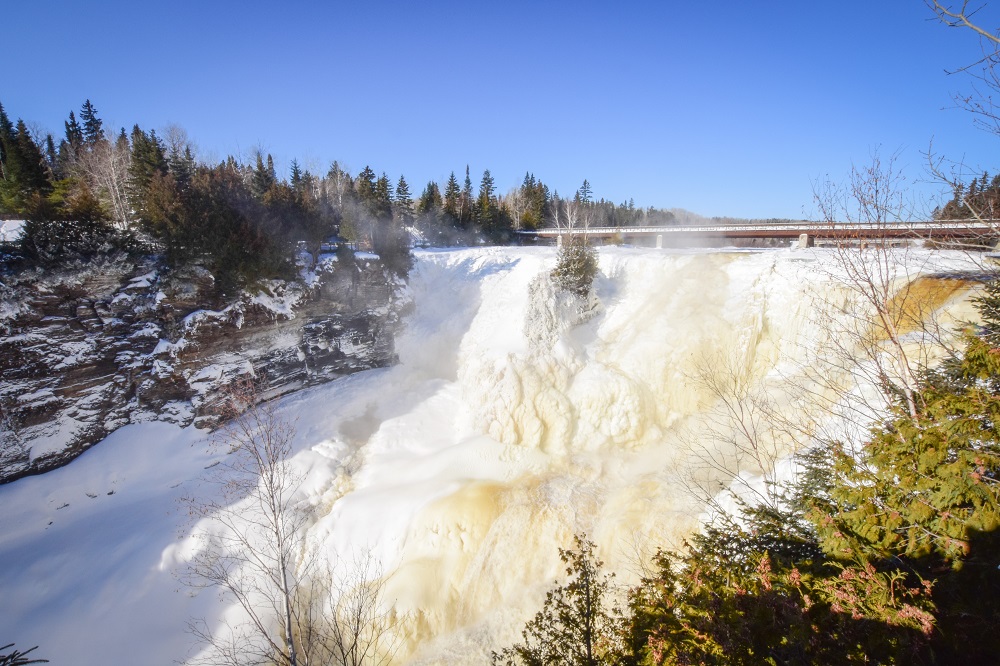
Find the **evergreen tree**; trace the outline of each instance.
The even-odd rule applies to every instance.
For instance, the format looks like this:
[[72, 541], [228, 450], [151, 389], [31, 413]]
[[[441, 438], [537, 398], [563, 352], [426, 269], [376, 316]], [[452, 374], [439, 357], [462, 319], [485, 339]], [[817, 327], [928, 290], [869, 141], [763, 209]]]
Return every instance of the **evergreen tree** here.
[[15, 649], [7, 651], [14, 647], [14, 643], [3, 646], [0, 646], [0, 652], [4, 653], [0, 655], [0, 666], [27, 666], [33, 664], [50, 663], [45, 659], [37, 659], [27, 657], [30, 653], [37, 649], [37, 645], [23, 652]]
[[498, 207], [495, 201], [495, 182], [488, 168], [483, 175], [475, 208], [477, 221], [484, 232], [494, 237], [498, 235], [498, 222], [499, 214]]
[[45, 145], [45, 155], [46, 165], [49, 171], [50, 177], [54, 179], [61, 177], [59, 173], [58, 155], [52, 134], [48, 133], [46, 136]]
[[275, 167], [272, 155], [268, 152], [267, 159], [267, 167], [268, 177], [271, 183], [275, 183], [278, 181]]
[[414, 217], [413, 204], [408, 184], [401, 174], [395, 189], [394, 202], [394, 211], [399, 224], [404, 227], [412, 226]]
[[45, 160], [41, 150], [31, 136], [23, 120], [19, 119], [12, 135], [8, 118], [0, 116], [0, 143], [3, 147], [3, 178], [0, 182], [0, 205], [10, 211], [20, 214], [36, 214], [45, 204], [44, 198], [53, 190]]
[[256, 158], [256, 165], [251, 176], [251, 191], [254, 197], [261, 200], [265, 195], [277, 181], [273, 168], [273, 161], [270, 155], [267, 156], [267, 166], [265, 166], [264, 157], [260, 151], [257, 151]]
[[446, 185], [443, 205], [444, 213], [457, 222], [460, 218], [461, 192], [457, 180], [452, 170]]
[[[162, 145], [154, 130], [146, 134], [138, 125], [134, 125], [131, 135], [131, 156], [128, 171], [127, 193], [131, 209], [137, 213], [140, 219], [147, 218], [147, 203], [146, 199], [152, 179], [157, 175], [165, 175], [169, 169]], [[129, 143], [123, 130], [118, 140], [119, 150], [129, 150]]]
[[557, 264], [550, 275], [557, 287], [581, 297], [585, 297], [590, 293], [593, 281], [599, 271], [597, 254], [594, 248], [590, 246], [580, 236], [571, 236], [559, 247]]
[[416, 213], [423, 216], [433, 215], [442, 209], [445, 205], [438, 186], [434, 181], [429, 181], [420, 196], [416, 205]]
[[374, 212], [375, 217], [381, 220], [392, 220], [392, 210], [393, 188], [387, 175], [383, 172], [376, 182], [373, 194]]
[[186, 146], [183, 153], [176, 147], [172, 147], [167, 159], [168, 170], [175, 180], [177, 187], [180, 191], [186, 191], [196, 167], [190, 146]]
[[[9, 169], [8, 162], [10, 158], [10, 153], [14, 144], [14, 128], [1, 103], [0, 106], [0, 182], [0, 188], [5, 187], [5, 184], [8, 179]], [[2, 196], [2, 190], [0, 190], [0, 196]], [[4, 203], [0, 200], [0, 206]]]
[[547, 215], [547, 208], [549, 204], [549, 197], [548, 188], [531, 173], [526, 173], [520, 189], [520, 195], [524, 203], [525, 208], [522, 217], [522, 227], [529, 229], [539, 228], [543, 225]]
[[293, 158], [291, 165], [291, 184], [293, 188], [298, 189], [302, 183], [302, 174], [301, 169], [296, 159]]
[[526, 626], [522, 633], [523, 643], [492, 653], [493, 664], [504, 666], [542, 666], [553, 664], [572, 666], [616, 665], [622, 663], [626, 655], [623, 633], [622, 613], [611, 601], [613, 575], [601, 574], [603, 563], [594, 556], [594, 543], [577, 534], [575, 550], [560, 550], [560, 557], [565, 564], [568, 581], [547, 593], [544, 606]]
[[376, 183], [376, 173], [367, 165], [358, 176], [355, 187], [359, 198], [362, 204], [371, 215], [375, 215], [377, 207], [375, 191]]
[[[103, 126], [103, 122], [97, 115], [97, 111], [88, 98], [81, 109], [82, 131], [82, 138], [85, 143], [90, 146], [94, 146], [100, 141], [104, 139]], [[69, 135], [69, 127], [67, 127], [67, 135]]]
[[469, 167], [467, 164], [466, 169], [464, 182], [459, 201], [459, 213], [458, 217], [461, 228], [469, 228], [473, 219], [473, 207], [472, 184]]
[[65, 140], [74, 151], [78, 151], [84, 142], [84, 134], [82, 128], [76, 119], [72, 109], [69, 114], [69, 118], [65, 123]]

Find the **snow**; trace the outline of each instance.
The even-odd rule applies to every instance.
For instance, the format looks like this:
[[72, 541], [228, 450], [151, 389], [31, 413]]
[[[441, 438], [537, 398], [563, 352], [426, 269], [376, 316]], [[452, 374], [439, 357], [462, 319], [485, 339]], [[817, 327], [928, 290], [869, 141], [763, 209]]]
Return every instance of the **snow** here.
[[25, 223], [25, 220], [5, 220], [0, 222], [0, 242], [8, 243], [18, 241], [20, 237], [21, 231]]
[[0, 588], [5, 602], [0, 610], [0, 626], [22, 649], [37, 644], [41, 646], [35, 655], [56, 664], [108, 664], [124, 659], [130, 663], [164, 664], [186, 656], [189, 644], [178, 619], [204, 613], [215, 606], [210, 594], [194, 597], [181, 590], [170, 571], [159, 566], [162, 551], [172, 543], [185, 521], [176, 511], [175, 501], [211, 460], [194, 444], [201, 436], [200, 432], [159, 423], [125, 426], [68, 466], [41, 476], [26, 478], [1, 488], [5, 510], [0, 516]]
[[[633, 551], [673, 545], [698, 522], [705, 505], [682, 490], [692, 445], [713, 423], [715, 401], [693, 378], [706, 363], [734, 362], [758, 386], [775, 390], [779, 408], [794, 411], [801, 407], [780, 389], [818, 357], [828, 340], [813, 316], [817, 308], [843, 301], [829, 252], [819, 249], [743, 253], [602, 248], [596, 302], [582, 312], [546, 286], [544, 276], [556, 262], [552, 248], [480, 248], [419, 251], [409, 287], [414, 308], [397, 343], [399, 365], [361, 373], [281, 399], [279, 412], [296, 425], [293, 466], [305, 476], [300, 499], [316, 509], [309, 534], [337, 571], [361, 552], [371, 552], [386, 573], [387, 599], [402, 613], [421, 613], [398, 657], [411, 663], [489, 663], [489, 649], [515, 639], [561, 569], [557, 551], [583, 530], [598, 543], [601, 558], [627, 578]], [[191, 618], [204, 618], [214, 626], [239, 614], [212, 591], [197, 592], [178, 583], [174, 575], [191, 554], [190, 523], [179, 511], [180, 496], [211, 492], [200, 481], [218, 458], [207, 452], [206, 433], [159, 422], [125, 426], [65, 468], [0, 487], [0, 628], [21, 647], [40, 645], [37, 655], [57, 664], [105, 664], [122, 658], [139, 666], [185, 660], [197, 649], [183, 627]], [[962, 255], [924, 253], [950, 270], [970, 269]], [[221, 366], [206, 369], [195, 380], [222, 377]], [[756, 469], [737, 471], [752, 484]]]

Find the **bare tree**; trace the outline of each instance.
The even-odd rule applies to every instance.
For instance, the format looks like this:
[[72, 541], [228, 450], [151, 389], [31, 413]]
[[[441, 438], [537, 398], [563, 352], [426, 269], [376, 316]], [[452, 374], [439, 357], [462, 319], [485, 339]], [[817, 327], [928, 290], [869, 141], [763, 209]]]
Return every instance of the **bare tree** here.
[[[697, 423], [695, 431], [681, 435], [681, 448], [686, 452], [681, 480], [688, 492], [708, 506], [718, 518], [727, 519], [732, 508], [724, 500], [735, 497], [738, 503], [744, 502], [776, 507], [779, 500], [775, 475], [776, 467], [781, 458], [793, 451], [799, 430], [808, 430], [805, 423], [795, 424], [782, 415], [776, 405], [776, 398], [736, 353], [727, 351], [698, 362], [689, 380], [714, 402], [705, 419]], [[759, 476], [763, 483], [753, 480]]]
[[520, 230], [523, 225], [523, 218], [526, 211], [526, 201], [520, 187], [515, 187], [508, 192], [503, 199], [503, 203], [511, 213], [513, 220], [513, 229]]
[[901, 175], [896, 166], [896, 154], [884, 160], [876, 151], [867, 166], [852, 168], [846, 188], [829, 185], [815, 195], [824, 222], [835, 228], [841, 222], [861, 222], [885, 232], [881, 237], [866, 239], [844, 237], [835, 244], [835, 264], [840, 273], [832, 277], [856, 297], [846, 304], [839, 324], [833, 324], [831, 342], [843, 351], [838, 360], [863, 356], [869, 365], [849, 364], [866, 372], [871, 368], [869, 378], [888, 395], [901, 391], [911, 417], [917, 414], [916, 393], [920, 368], [927, 362], [925, 349], [907, 344], [914, 327], [923, 329], [928, 313], [919, 301], [919, 294], [912, 292], [914, 271], [920, 271], [924, 266], [913, 267], [908, 244], [892, 240], [891, 227], [914, 217], [913, 209], [904, 198]]
[[317, 550], [308, 545], [305, 531], [311, 518], [309, 505], [303, 505], [298, 492], [302, 479], [290, 466], [291, 445], [295, 432], [293, 424], [279, 414], [275, 402], [263, 402], [260, 388], [247, 377], [232, 387], [223, 415], [229, 419], [212, 440], [227, 455], [211, 476], [220, 491], [217, 497], [191, 497], [184, 500], [192, 516], [200, 520], [195, 535], [199, 546], [184, 574], [185, 583], [200, 588], [216, 588], [238, 605], [246, 621], [214, 629], [205, 619], [190, 622], [191, 632], [209, 648], [194, 662], [215, 665], [273, 664], [292, 666], [315, 664], [382, 664], [393, 651], [394, 618], [382, 607], [383, 583], [370, 557], [337, 582]]
[[[242, 379], [232, 389], [223, 414], [230, 421], [214, 435], [214, 444], [228, 454], [214, 479], [221, 489], [218, 499], [191, 498], [186, 502], [194, 516], [209, 519], [209, 526], [198, 533], [202, 546], [190, 564], [188, 582], [198, 587], [219, 587], [234, 598], [249, 619], [249, 632], [245, 626], [220, 637], [203, 622], [194, 627], [195, 634], [216, 649], [218, 663], [230, 663], [242, 651], [261, 664], [273, 659], [276, 663], [297, 666], [299, 659], [295, 630], [295, 602], [301, 578], [300, 555], [304, 552], [303, 531], [307, 516], [292, 503], [300, 481], [287, 464], [295, 429], [276, 413], [274, 403], [259, 402], [259, 391], [251, 379]], [[272, 627], [277, 616], [279, 628]]]
[[380, 569], [370, 554], [364, 554], [353, 563], [351, 571], [343, 578], [328, 577], [324, 579], [331, 581], [333, 588], [326, 596], [331, 602], [315, 624], [321, 628], [324, 635], [323, 645], [328, 655], [324, 662], [349, 666], [382, 666], [389, 663], [399, 646], [399, 639], [395, 632], [398, 622], [397, 617], [383, 606], [385, 583]]
[[93, 192], [97, 193], [102, 202], [112, 214], [115, 223], [121, 228], [126, 228], [131, 222], [133, 218], [127, 195], [127, 185], [129, 168], [131, 161], [131, 152], [127, 141], [116, 139], [109, 135], [97, 142], [88, 150], [81, 152], [74, 167], [81, 173]]
[[1000, 74], [997, 69], [1000, 59], [1000, 31], [985, 29], [976, 17], [985, 5], [979, 3], [973, 4], [966, 0], [955, 3], [944, 3], [937, 0], [925, 0], [940, 21], [946, 26], [969, 30], [979, 37], [982, 50], [981, 58], [952, 72], [969, 74], [974, 80], [972, 94], [956, 96], [956, 101], [960, 107], [972, 112], [978, 125], [991, 133], [1000, 134], [1000, 118], [993, 99], [993, 94], [1000, 93]]

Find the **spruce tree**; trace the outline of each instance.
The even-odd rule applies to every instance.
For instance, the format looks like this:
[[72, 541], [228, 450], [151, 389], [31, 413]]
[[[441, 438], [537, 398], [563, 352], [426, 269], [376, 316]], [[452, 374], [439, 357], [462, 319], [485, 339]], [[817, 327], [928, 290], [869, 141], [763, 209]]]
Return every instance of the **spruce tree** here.
[[462, 228], [468, 228], [473, 220], [473, 207], [472, 184], [469, 167], [467, 164], [465, 172], [465, 177], [463, 186], [460, 197], [459, 214], [459, 221]]
[[[128, 170], [127, 192], [131, 208], [143, 219], [147, 219], [147, 196], [151, 181], [157, 176], [165, 175], [168, 169], [163, 147], [154, 131], [146, 133], [136, 124], [131, 133], [131, 158]], [[120, 150], [129, 149], [129, 144], [123, 130], [118, 140]]]
[[433, 181], [429, 181], [425, 187], [418, 200], [416, 206], [416, 213], [423, 216], [430, 215], [434, 215], [445, 206], [438, 185]]
[[446, 185], [443, 205], [444, 213], [457, 222], [460, 217], [460, 212], [461, 191], [459, 187], [458, 182], [452, 170]]
[[[88, 98], [81, 109], [82, 131], [82, 137], [84, 142], [92, 147], [104, 138], [103, 127], [103, 122], [97, 115], [97, 110]], [[67, 126], [67, 134], [69, 134], [69, 129]]]
[[358, 176], [355, 185], [358, 196], [361, 202], [372, 215], [377, 207], [375, 199], [376, 173], [367, 165]]
[[0, 206], [17, 214], [36, 214], [44, 204], [44, 199], [52, 190], [50, 176], [41, 150], [30, 135], [24, 122], [19, 119], [13, 133], [10, 133], [9, 120], [0, 117], [0, 142], [3, 146], [3, 178], [0, 182]]
[[[0, 181], [7, 181], [9, 170], [8, 164], [10, 152], [14, 143], [14, 128], [1, 103], [0, 106]], [[0, 182], [0, 188], [4, 187], [4, 182]]]
[[256, 165], [251, 176], [251, 191], [254, 197], [261, 200], [265, 195], [276, 182], [276, 178], [273, 172], [273, 161], [270, 155], [267, 156], [267, 166], [265, 166], [264, 157], [259, 150], [256, 155]]
[[483, 231], [497, 240], [501, 231], [499, 223], [499, 211], [495, 197], [495, 182], [488, 168], [484, 172], [481, 182], [478, 196], [475, 207], [477, 221]]
[[68, 120], [65, 123], [65, 138], [71, 149], [75, 151], [79, 149], [84, 144], [84, 135], [83, 130], [76, 118], [74, 113], [71, 109]]
[[374, 210], [373, 211], [376, 217], [381, 220], [391, 220], [392, 216], [392, 210], [393, 188], [387, 175], [383, 172], [376, 182], [373, 195]]
[[58, 160], [58, 155], [52, 134], [48, 133], [46, 136], [45, 145], [45, 152], [46, 164], [53, 179], [60, 178]]
[[396, 185], [393, 203], [394, 212], [400, 225], [404, 227], [408, 227], [412, 225], [414, 216], [413, 203], [408, 185], [403, 176], [401, 175]]

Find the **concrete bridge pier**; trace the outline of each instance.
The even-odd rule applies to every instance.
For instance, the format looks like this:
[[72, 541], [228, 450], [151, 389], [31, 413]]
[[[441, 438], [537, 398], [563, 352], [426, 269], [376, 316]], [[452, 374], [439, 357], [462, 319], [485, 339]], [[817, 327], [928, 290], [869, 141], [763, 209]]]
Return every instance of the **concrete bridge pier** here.
[[659, 233], [656, 237], [656, 248], [658, 249], [662, 249], [663, 247], [663, 235]]
[[813, 247], [815, 239], [806, 233], [801, 233], [799, 237], [797, 244], [797, 248], [802, 249], [806, 248]]

